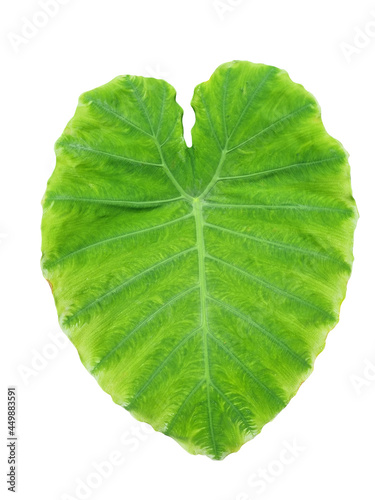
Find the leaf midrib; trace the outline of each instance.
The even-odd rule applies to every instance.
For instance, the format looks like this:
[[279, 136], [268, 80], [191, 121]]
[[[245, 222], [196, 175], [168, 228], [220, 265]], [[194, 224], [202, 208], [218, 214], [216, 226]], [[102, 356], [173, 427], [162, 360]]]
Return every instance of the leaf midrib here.
[[217, 453], [216, 444], [213, 427], [212, 414], [210, 395], [211, 378], [209, 357], [208, 348], [208, 334], [207, 299], [207, 289], [205, 263], [206, 256], [205, 251], [204, 235], [203, 230], [204, 225], [202, 209], [202, 201], [199, 199], [194, 199], [193, 208], [196, 224], [196, 242], [198, 254], [199, 275], [200, 293], [201, 323], [204, 361], [204, 368], [205, 372], [204, 377], [206, 381], [206, 388], [209, 424], [212, 445], [216, 456]]

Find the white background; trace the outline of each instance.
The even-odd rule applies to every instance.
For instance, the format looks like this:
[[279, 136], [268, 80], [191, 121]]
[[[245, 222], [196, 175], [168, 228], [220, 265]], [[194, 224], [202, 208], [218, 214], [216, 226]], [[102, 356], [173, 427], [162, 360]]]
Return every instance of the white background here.
[[[1, 354], [2, 496], [6, 489], [6, 386], [18, 385], [18, 498], [28, 500], [116, 499], [210, 500], [289, 499], [374, 499], [375, 411], [375, 366], [374, 309], [374, 229], [375, 3], [362, 0], [316, 0], [312, 2], [297, 0], [190, 0], [182, 3], [177, 0], [73, 0], [61, 2], [55, 17], [43, 18], [38, 0], [2, 0], [0, 8], [1, 30], [1, 165], [0, 206]], [[329, 133], [340, 140], [350, 153], [353, 188], [360, 214], [355, 241], [355, 262], [339, 324], [329, 335], [325, 351], [318, 357], [314, 372], [285, 410], [252, 441], [220, 463], [186, 453], [176, 442], [139, 424], [103, 392], [81, 364], [75, 348], [69, 343], [54, 350], [50, 336], [60, 331], [51, 292], [39, 269], [41, 199], [54, 166], [54, 143], [73, 114], [80, 94], [124, 73], [165, 78], [177, 88], [178, 101], [186, 110], [184, 121], [188, 144], [194, 117], [189, 104], [195, 85], [206, 80], [218, 65], [235, 58], [275, 65], [287, 70], [294, 81], [301, 83], [315, 95], [321, 105], [323, 120]], [[117, 463], [105, 478], [95, 475], [95, 463], [106, 461], [117, 451]], [[29, 38], [20, 43], [27, 21], [46, 25], [26, 31]], [[85, 491], [76, 491], [80, 480], [93, 485], [99, 479], [100, 485]], [[263, 468], [268, 474], [262, 488], [258, 482]], [[298, 449], [294, 456], [286, 452], [294, 442]], [[371, 37], [358, 35], [366, 28]]]

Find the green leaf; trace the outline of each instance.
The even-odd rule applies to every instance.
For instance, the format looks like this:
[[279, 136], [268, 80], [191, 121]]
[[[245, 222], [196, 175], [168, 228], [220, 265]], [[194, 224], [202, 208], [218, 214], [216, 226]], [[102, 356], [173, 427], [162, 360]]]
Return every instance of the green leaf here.
[[349, 166], [344, 148], [324, 130], [317, 101], [303, 87], [292, 82], [286, 72], [273, 67], [237, 61], [220, 66], [208, 81], [196, 87], [192, 103], [197, 119], [192, 131], [193, 148], [187, 148], [183, 137], [182, 112], [175, 99], [175, 91], [166, 81], [125, 75], [81, 96], [75, 115], [56, 144], [57, 163], [44, 198], [42, 271], [51, 284], [61, 326], [78, 350], [82, 363], [114, 401], [130, 411], [134, 416], [175, 439], [190, 452], [220, 460], [257, 434], [291, 399], [312, 370], [314, 360], [324, 346], [327, 333], [336, 325], [352, 265], [353, 234], [358, 215], [351, 191]]

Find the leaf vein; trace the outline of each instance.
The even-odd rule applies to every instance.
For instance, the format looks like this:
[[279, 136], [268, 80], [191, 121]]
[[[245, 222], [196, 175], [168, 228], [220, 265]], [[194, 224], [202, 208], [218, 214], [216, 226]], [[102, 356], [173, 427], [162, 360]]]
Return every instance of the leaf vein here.
[[334, 319], [331, 314], [312, 303], [287, 291], [276, 286], [270, 282], [262, 279], [243, 269], [235, 265], [211, 255], [206, 254], [206, 257], [212, 260], [225, 265], [226, 266], [233, 269], [240, 274], [260, 284], [266, 288], [286, 297], [290, 299], [301, 303], [310, 308], [315, 310], [328, 317]]
[[52, 196], [46, 198], [45, 201], [64, 201], [81, 202], [94, 203], [108, 205], [116, 205], [123, 206], [131, 208], [146, 208], [150, 207], [154, 205], [159, 205], [165, 203], [169, 203], [185, 199], [182, 196], [168, 199], [144, 201], [140, 202], [138, 201], [122, 200], [106, 199], [86, 198], [70, 196]]
[[129, 333], [97, 363], [91, 372], [93, 374], [99, 367], [104, 362], [116, 352], [120, 348], [124, 345], [126, 341], [143, 326], [148, 323], [162, 311], [170, 305], [191, 292], [199, 288], [199, 285], [196, 285], [175, 295], [166, 302], [151, 314], [147, 317], [140, 323]]
[[[249, 423], [241, 411], [235, 405], [215, 383], [211, 380], [211, 384], [214, 389], [222, 398], [235, 412], [240, 418], [244, 424], [246, 428], [246, 430], [249, 426], [251, 430], [251, 424], [249, 424]], [[251, 431], [253, 437], [255, 433], [256, 432]]]
[[246, 112], [252, 103], [254, 99], [256, 96], [266, 83], [267, 81], [275, 70], [275, 68], [271, 68], [259, 84], [253, 93], [251, 94], [249, 99], [247, 103], [243, 109], [239, 118], [230, 135], [231, 138], [235, 132], [240, 124]]
[[186, 405], [188, 402], [199, 389], [203, 384], [205, 381], [205, 379], [203, 379], [198, 382], [188, 394], [171, 420], [164, 431], [164, 434], [168, 435], [171, 431], [177, 420], [183, 409]]
[[138, 391], [134, 396], [128, 406], [127, 404], [125, 409], [129, 409], [134, 406], [134, 405], [139, 398], [142, 393], [147, 389], [157, 376], [168, 363], [168, 362], [179, 349], [192, 338], [202, 327], [198, 327], [181, 339], [178, 343], [172, 350], [165, 358], [161, 364], [155, 369], [148, 379], [144, 384]]
[[342, 265], [342, 262], [328, 255], [327, 255], [307, 249], [270, 240], [265, 239], [260, 237], [256, 237], [216, 225], [209, 223], [205, 223], [206, 226], [212, 228], [221, 230], [241, 237], [247, 239], [261, 243], [270, 244], [270, 245], [284, 249], [301, 253], [315, 257], [324, 259], [336, 262]]
[[301, 166], [308, 166], [317, 165], [322, 163], [340, 159], [345, 159], [345, 157], [336, 156], [332, 157], [314, 161], [297, 163], [285, 166], [272, 169], [264, 170], [257, 172], [255, 172], [248, 174], [233, 176], [222, 177], [218, 178], [218, 181], [229, 181], [239, 179], [248, 178], [256, 176], [261, 175], [272, 173], [276, 173], [280, 171], [284, 171], [293, 168]]
[[211, 300], [216, 303], [221, 307], [226, 309], [239, 318], [248, 323], [266, 336], [270, 340], [276, 345], [280, 347], [282, 351], [288, 353], [295, 359], [299, 362], [306, 367], [310, 368], [310, 365], [297, 353], [286, 344], [275, 336], [275, 335], [263, 327], [253, 320], [248, 316], [242, 313], [232, 306], [210, 296], [207, 297]]
[[229, 153], [256, 139], [257, 138], [270, 130], [280, 123], [284, 121], [297, 115], [309, 107], [311, 107], [311, 106], [310, 102], [309, 104], [303, 106], [299, 108], [279, 119], [274, 122], [268, 126], [251, 137], [247, 139], [239, 144], [229, 149], [228, 149], [227, 153]]
[[208, 108], [203, 92], [201, 92], [200, 96], [203, 104], [208, 121], [210, 127], [215, 139], [220, 151], [224, 150], [223, 149], [223, 146], [222, 146], [215, 129], [213, 125], [211, 115]]
[[258, 378], [232, 351], [228, 349], [226, 345], [219, 339], [210, 332], [209, 331], [209, 336], [225, 351], [242, 370], [245, 373], [255, 382], [273, 397], [273, 399], [284, 406], [285, 406], [285, 402], [271, 389]]
[[101, 150], [96, 149], [89, 146], [82, 146], [78, 144], [72, 143], [67, 143], [61, 146], [68, 149], [70, 148], [73, 149], [81, 150], [89, 152], [100, 155], [112, 157], [118, 159], [132, 163], [149, 166], [161, 167], [164, 165], [161, 163], [156, 163], [140, 160], [133, 159], [131, 158]]
[[56, 265], [62, 261], [73, 256], [77, 254], [110, 242], [116, 241], [148, 232], [172, 225], [182, 220], [187, 219], [192, 217], [192, 213], [186, 215], [164, 223], [143, 229], [135, 231], [130, 232], [102, 240], [80, 248], [73, 251], [65, 255], [54, 262], [50, 265]]
[[168, 258], [158, 262], [150, 267], [113, 288], [101, 296], [80, 309], [67, 319], [67, 323], [70, 324], [78, 316], [87, 310], [101, 302], [106, 298], [119, 292], [126, 286], [137, 279], [162, 265], [170, 262], [181, 256], [191, 252], [191, 251], [196, 250], [196, 246], [188, 249], [180, 252]]
[[151, 134], [133, 122], [123, 115], [116, 112], [112, 107], [105, 104], [102, 101], [94, 99], [90, 99], [90, 102], [94, 104], [96, 106], [106, 111], [116, 117], [120, 120], [141, 132], [150, 137], [152, 137], [152, 134]]
[[304, 205], [267, 205], [259, 204], [261, 205], [251, 204], [228, 204], [206, 201], [205, 205], [213, 207], [222, 208], [240, 208], [261, 209], [280, 210], [284, 209], [314, 211], [324, 211], [342, 213], [352, 213], [352, 209], [341, 209], [333, 207], [320, 207]]

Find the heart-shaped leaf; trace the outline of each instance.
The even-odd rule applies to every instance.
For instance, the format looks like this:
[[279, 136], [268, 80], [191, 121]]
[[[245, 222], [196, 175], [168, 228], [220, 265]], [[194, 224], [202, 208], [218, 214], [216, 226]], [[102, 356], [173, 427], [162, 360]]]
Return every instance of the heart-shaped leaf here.
[[84, 365], [116, 402], [137, 417], [178, 441], [187, 451], [221, 459], [250, 439], [285, 406], [311, 372], [315, 358], [323, 348], [327, 333], [337, 322], [352, 264], [352, 245], [357, 213], [351, 190], [347, 154], [340, 143], [328, 135], [321, 122], [320, 109], [312, 95], [277, 68], [245, 62], [234, 62], [220, 66], [208, 81], [196, 87], [192, 103], [197, 119], [192, 131], [193, 147], [188, 149], [183, 138], [182, 111], [175, 101], [175, 90], [163, 80], [130, 76], [118, 77], [106, 85], [82, 95], [75, 114], [56, 145], [57, 162], [43, 201], [43, 273], [51, 284], [62, 328], [76, 347]]

